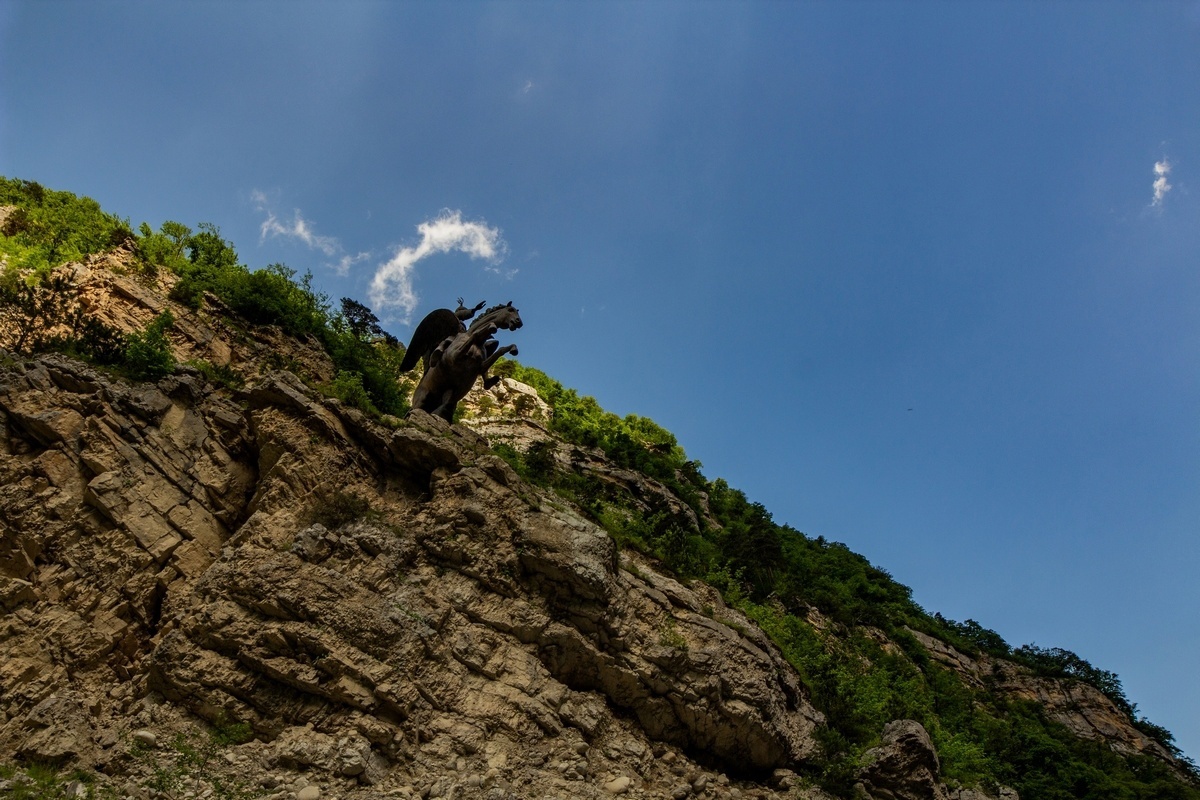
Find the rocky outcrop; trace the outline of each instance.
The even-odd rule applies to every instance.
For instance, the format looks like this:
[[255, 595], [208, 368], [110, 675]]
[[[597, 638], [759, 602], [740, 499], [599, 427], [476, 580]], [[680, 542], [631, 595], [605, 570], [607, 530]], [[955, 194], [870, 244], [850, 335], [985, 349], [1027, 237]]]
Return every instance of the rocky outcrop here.
[[[522, 482], [478, 434], [421, 413], [391, 428], [316, 394], [288, 372], [269, 373], [234, 395], [185, 367], [154, 386], [127, 385], [63, 357], [11, 360], [0, 374], [0, 411], [5, 428], [0, 459], [0, 591], [7, 612], [0, 633], [0, 746], [25, 758], [125, 770], [134, 729], [182, 729], [190, 712], [217, 725], [246, 722], [259, 740], [241, 748], [257, 770], [319, 770], [353, 786], [467, 784], [468, 772], [489, 786], [521, 795], [513, 781], [578, 796], [606, 796], [617, 783], [634, 793], [656, 780], [723, 785], [692, 758], [740, 774], [801, 765], [818, 752], [813, 733], [823, 718], [808, 702], [796, 675], [766, 637], [708, 587], [682, 585], [639, 558], [620, 557], [607, 534], [548, 494]], [[446, 762], [465, 762], [448, 783]]]
[[[463, 425], [487, 438], [492, 444], [507, 444], [523, 454], [536, 445], [548, 447], [557, 469], [590, 479], [622, 498], [623, 502], [647, 516], [663, 514], [682, 529], [699, 533], [702, 528], [701, 521], [696, 512], [665, 485], [636, 471], [619, 467], [610, 461], [601, 449], [570, 444], [555, 437], [549, 429], [553, 411], [538, 398], [533, 388], [506, 378], [492, 390], [485, 390], [479, 383], [465, 399]], [[712, 529], [721, 527], [713, 519], [705, 518], [703, 523]]]
[[881, 744], [864, 752], [854, 788], [855, 797], [865, 800], [1019, 800], [1018, 792], [1008, 787], [997, 787], [994, 795], [972, 788], [948, 788], [942, 780], [940, 762], [928, 731], [916, 720], [895, 720], [884, 727]]
[[[89, 759], [96, 746], [91, 723], [100, 710], [120, 705], [127, 696], [115, 688], [137, 682], [160, 620], [162, 602], [171, 583], [201, 575], [244, 516], [256, 478], [253, 449], [242, 431], [243, 410], [226, 398], [206, 393], [202, 379], [185, 371], [153, 387], [122, 386], [65, 358], [50, 357], [26, 364], [10, 364], [0, 379], [0, 418], [7, 430], [0, 443], [0, 583], [7, 611], [0, 629], [0, 681], [4, 687], [1, 736], [18, 751], [40, 760]], [[51, 733], [25, 737], [30, 727]], [[78, 715], [77, 724], [63, 724], [62, 719]], [[57, 723], [40, 725], [49, 713]]]
[[865, 765], [860, 771], [855, 789], [858, 796], [883, 800], [949, 800], [948, 792], [940, 779], [940, 763], [928, 733], [921, 724], [913, 720], [898, 720], [885, 725], [881, 744], [864, 754]]
[[937, 662], [957, 673], [971, 686], [988, 689], [1016, 700], [1032, 701], [1042, 707], [1047, 717], [1063, 725], [1075, 735], [1085, 739], [1103, 741], [1115, 751], [1124, 755], [1152, 755], [1169, 764], [1175, 765], [1175, 759], [1164, 747], [1134, 727], [1128, 715], [1098, 689], [1081, 681], [1037, 676], [1030, 669], [1006, 660], [983, 654], [972, 657], [933, 637], [910, 629], [911, 633]]
[[[609, 706], [632, 712], [651, 738], [763, 769], [802, 760], [814, 752], [810, 732], [821, 718], [802, 697], [799, 684], [763, 636], [751, 641], [700, 613], [705, 603], [693, 592], [663, 577], [641, 578], [620, 569], [612, 541], [602, 530], [522, 484], [504, 462], [486, 452], [486, 443], [458, 430], [456, 442], [446, 424], [417, 413], [417, 425], [390, 433], [387, 463], [364, 464], [361, 485], [375, 486], [372, 506], [391, 509], [378, 520], [334, 530], [312, 525], [295, 533], [276, 519], [259, 525], [253, 517], [235, 557], [217, 562], [171, 613], [179, 626], [164, 637], [154, 665], [155, 686], [209, 716], [218, 709], [249, 719], [268, 737], [283, 723], [306, 724], [317, 713], [380, 711], [396, 737], [412, 743], [415, 728], [436, 718], [475, 720], [477, 738], [494, 727], [518, 735], [536, 732], [555, 735], [572, 726], [589, 738], [603, 726]], [[212, 659], [242, 677], [233, 686], [211, 687]], [[347, 437], [382, 438], [384, 434], [347, 415]], [[415, 484], [378, 488], [401, 463]], [[310, 467], [292, 462], [285, 471], [289, 480], [302, 479]], [[312, 425], [299, 429], [272, 428], [279, 435], [311, 436]], [[321, 419], [322, 406], [303, 412], [309, 420]], [[302, 441], [278, 444], [294, 455]], [[675, 630], [670, 646], [663, 644], [664, 630]], [[333, 425], [320, 425], [321, 437], [332, 435]], [[260, 506], [257, 518], [279, 513]], [[296, 691], [280, 696], [280, 681]], [[339, 619], [333, 630], [316, 622]], [[431, 453], [431, 433], [441, 451]], [[345, 442], [322, 440], [338, 450]]]

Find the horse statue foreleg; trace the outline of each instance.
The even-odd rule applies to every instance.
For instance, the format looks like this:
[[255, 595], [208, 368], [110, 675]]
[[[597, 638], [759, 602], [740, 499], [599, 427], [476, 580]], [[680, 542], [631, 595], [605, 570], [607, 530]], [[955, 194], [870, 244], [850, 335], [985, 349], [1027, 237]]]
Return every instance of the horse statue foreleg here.
[[497, 348], [483, 361], [483, 371], [485, 372], [498, 360], [503, 356], [507, 354], [518, 355], [518, 347], [514, 344], [510, 344], [503, 347]]
[[488, 343], [488, 349], [489, 354], [483, 363], [480, 376], [483, 380], [485, 389], [490, 389], [500, 381], [500, 377], [487, 375], [488, 370], [503, 356], [509, 353], [515, 356], [519, 353], [516, 344], [507, 345], [502, 348], [498, 347], [498, 343], [494, 341]]

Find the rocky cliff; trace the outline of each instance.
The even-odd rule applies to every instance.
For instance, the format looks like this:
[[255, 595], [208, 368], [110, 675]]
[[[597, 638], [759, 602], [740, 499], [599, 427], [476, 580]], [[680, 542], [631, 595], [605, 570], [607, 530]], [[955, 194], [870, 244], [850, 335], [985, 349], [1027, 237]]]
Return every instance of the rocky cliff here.
[[[828, 797], [797, 775], [821, 759], [824, 716], [812, 704], [799, 675], [755, 624], [704, 583], [681, 584], [635, 551], [619, 552], [608, 534], [556, 494], [525, 482], [490, 446], [549, 442], [561, 463], [625, 487], [640, 502], [698, 525], [694, 512], [660, 484], [606, 462], [602, 453], [556, 441], [543, 424], [551, 412], [531, 389], [512, 381], [472, 398], [468, 423], [452, 425], [417, 411], [407, 419], [374, 418], [316, 391], [295, 373], [330, 378], [333, 369], [317, 345], [227, 320], [213, 298], [201, 313], [168, 302], [169, 274], [152, 283], [121, 273], [129, 254], [119, 251], [69, 269], [87, 313], [121, 330], [136, 330], [167, 307], [176, 314], [171, 344], [180, 358], [202, 358], [240, 374], [241, 388], [215, 385], [196, 367], [182, 366], [156, 384], [133, 384], [63, 356], [2, 357], [0, 394], [0, 753], [83, 770], [70, 790], [136, 798], [252, 796], [307, 800], [322, 797]], [[1085, 735], [1171, 759], [1099, 698], [967, 656], [924, 636], [929, 654], [973, 681], [999, 671], [1005, 690], [1039, 699]], [[862, 764], [855, 791], [870, 798], [987, 797], [979, 791], [946, 787], [928, 733], [912, 721], [890, 727]]]
[[[481, 435], [422, 414], [385, 424], [319, 395], [287, 371], [266, 371], [237, 393], [221, 389], [187, 366], [155, 385], [130, 385], [61, 356], [25, 361], [8, 358], [1, 379], [0, 599], [4, 606], [0, 747], [25, 760], [95, 766], [133, 795], [145, 787], [148, 744], [171, 762], [200, 719], [219, 726], [243, 723], [255, 739], [236, 748], [229, 778], [263, 790], [308, 781], [336, 794], [367, 786], [435, 796], [468, 789], [494, 796], [551, 793], [586, 796], [664, 786], [684, 794], [727, 784], [725, 773], [769, 775], [813, 758], [822, 717], [807, 701], [795, 675], [765, 636], [707, 586], [683, 587], [634, 555], [619, 556], [608, 534], [541, 490], [522, 482]], [[119, 329], [134, 330], [168, 306], [162, 286], [148, 286], [95, 261], [70, 268], [88, 313]], [[254, 373], [280, 352], [277, 332], [224, 331], [218, 317], [176, 308], [175, 348]], [[510, 381], [493, 396], [497, 408], [514, 407], [529, 391]], [[285, 351], [322, 371], [319, 355], [299, 341]]]

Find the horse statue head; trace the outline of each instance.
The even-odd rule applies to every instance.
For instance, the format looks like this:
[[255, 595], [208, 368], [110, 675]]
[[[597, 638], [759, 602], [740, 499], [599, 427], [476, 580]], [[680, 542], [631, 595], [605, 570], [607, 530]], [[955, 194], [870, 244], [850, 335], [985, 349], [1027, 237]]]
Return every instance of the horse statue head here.
[[486, 310], [479, 318], [472, 323], [469, 330], [473, 330], [478, 326], [493, 324], [499, 329], [514, 331], [524, 326], [518, 309], [514, 308], [510, 300], [507, 304], [498, 305]]

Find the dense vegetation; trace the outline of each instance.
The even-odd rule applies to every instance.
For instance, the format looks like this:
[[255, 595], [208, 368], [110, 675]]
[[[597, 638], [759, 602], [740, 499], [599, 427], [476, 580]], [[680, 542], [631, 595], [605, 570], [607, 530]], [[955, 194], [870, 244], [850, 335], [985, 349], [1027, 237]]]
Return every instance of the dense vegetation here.
[[[695, 513], [694, 519], [646, 507], [606, 483], [558, 467], [550, 448], [538, 445], [525, 452], [496, 448], [525, 478], [558, 491], [604, 526], [619, 543], [655, 557], [682, 578], [706, 580], [765, 630], [799, 673], [830, 725], [824, 736], [825, 766], [812, 776], [836, 794], [845, 794], [863, 751], [877, 743], [884, 723], [897, 718], [916, 718], [931, 732], [948, 779], [970, 785], [1010, 784], [1027, 800], [1200, 798], [1200, 791], [1174, 777], [1164, 763], [1151, 757], [1122, 758], [1100, 744], [1079, 739], [1048, 718], [1038, 705], [1011, 700], [991, 685], [976, 689], [930, 659], [911, 631], [934, 635], [970, 655], [988, 654], [1025, 665], [1039, 675], [1086, 682], [1108, 695], [1146, 733], [1179, 756], [1169, 732], [1137, 716], [1114, 673], [1096, 668], [1071, 651], [1028, 645], [1014, 649], [994, 632], [969, 619], [962, 624], [928, 613], [913, 601], [909, 589], [843, 545], [776, 523], [766, 509], [720, 479], [708, 480], [669, 432], [642, 416], [619, 417], [535, 369], [507, 360], [493, 370], [532, 385], [554, 411], [550, 426], [564, 441], [601, 449], [614, 464], [660, 481]], [[8, 347], [21, 352], [58, 348], [118, 369], [133, 379], [154, 379], [174, 369], [167, 338], [174, 320], [167, 311], [142, 330], [124, 337], [89, 320], [73, 305], [71, 280], [53, 267], [119, 246], [133, 249], [137, 270], [151, 279], [164, 269], [177, 276], [171, 298], [193, 309], [209, 306], [245, 326], [274, 325], [295, 336], [319, 342], [339, 370], [325, 390], [372, 413], [403, 414], [409, 387], [397, 382], [403, 349], [366, 307], [345, 297], [336, 311], [305, 277], [280, 264], [250, 271], [214, 225], [166, 222], [156, 231], [143, 223], [135, 235], [125, 221], [104, 213], [94, 201], [19, 180], [0, 178], [0, 205], [17, 205], [0, 228], [0, 319], [16, 332]], [[211, 365], [201, 365], [213, 379], [234, 380]]]
[[43, 274], [53, 267], [121, 244], [132, 235], [127, 222], [104, 212], [96, 201], [67, 192], [48, 190], [37, 183], [0, 177], [0, 206], [15, 206], [16, 210], [9, 214], [0, 229], [0, 256], [6, 259], [10, 268]]
[[[146, 330], [123, 336], [82, 315], [70, 278], [52, 268], [119, 246], [133, 249], [139, 274], [151, 279], [164, 269], [177, 276], [170, 298], [196, 310], [211, 302], [244, 325], [275, 325], [293, 336], [315, 338], [328, 352], [338, 372], [324, 390], [372, 414], [401, 415], [407, 411], [406, 391], [397, 369], [404, 352], [397, 340], [384, 332], [374, 314], [358, 302], [343, 297], [339, 310], [333, 310], [327, 297], [313, 289], [310, 275], [300, 276], [281, 263], [254, 271], [241, 263], [235, 249], [212, 223], [200, 223], [195, 231], [180, 222], [165, 221], [156, 232], [144, 222], [136, 235], [125, 221], [103, 212], [95, 201], [66, 192], [46, 189], [37, 183], [0, 177], [0, 205], [17, 206], [0, 227], [0, 317], [18, 333], [8, 346], [15, 351], [62, 350], [118, 370], [136, 380], [161, 377], [173, 368], [167, 334], [174, 321], [169, 313], [149, 323]], [[211, 378], [237, 379], [208, 364], [198, 364]]]

